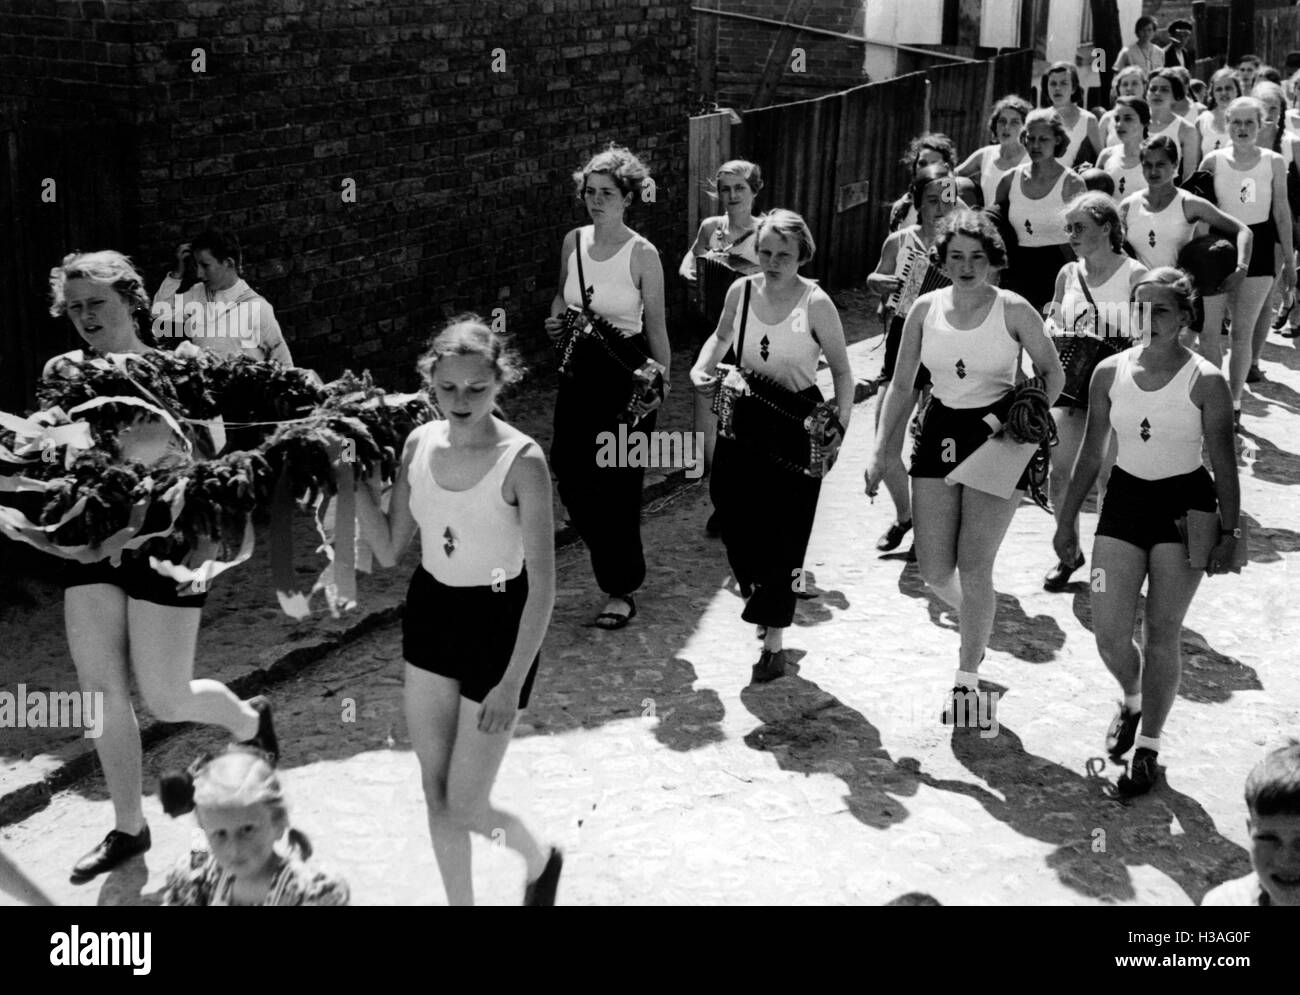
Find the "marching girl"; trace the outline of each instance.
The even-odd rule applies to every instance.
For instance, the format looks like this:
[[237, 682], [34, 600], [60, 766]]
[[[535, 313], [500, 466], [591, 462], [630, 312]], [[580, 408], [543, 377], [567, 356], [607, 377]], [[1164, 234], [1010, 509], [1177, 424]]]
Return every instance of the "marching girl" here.
[[[237, 739], [252, 743], [273, 756], [279, 753], [268, 699], [260, 696], [244, 702], [217, 680], [192, 679], [197, 638], [206, 593], [178, 594], [176, 582], [155, 572], [146, 560], [128, 551], [116, 568], [106, 561], [91, 564], [67, 563], [62, 577], [66, 634], [81, 690], [103, 695], [104, 733], [94, 741], [114, 810], [115, 828], [74, 866], [73, 881], [84, 882], [151, 848], [151, 837], [141, 806], [142, 755], [139, 729], [131, 701], [130, 677], [133, 672], [145, 705], [162, 722], [199, 722], [223, 726]], [[141, 276], [125, 256], [112, 250], [69, 255], [51, 271], [52, 315], [69, 317], [86, 347], [54, 358], [46, 364], [43, 376], [62, 376], [62, 360], [80, 361], [90, 356], [129, 353], [146, 355], [156, 351], [146, 340], [150, 303]], [[150, 463], [142, 450], [134, 458]]]
[[1195, 168], [1199, 158], [1199, 138], [1197, 129], [1175, 113], [1173, 107], [1175, 100], [1183, 99], [1185, 92], [1182, 81], [1172, 70], [1162, 69], [1151, 75], [1148, 81], [1146, 98], [1151, 113], [1147, 130], [1149, 138], [1168, 137], [1178, 145], [1182, 170], [1181, 179], [1186, 180]]
[[[957, 150], [952, 140], [942, 133], [931, 132], [912, 139], [900, 163], [907, 169], [909, 177], [914, 179], [921, 169], [931, 165], [944, 164], [952, 171], [957, 166]], [[910, 199], [910, 192], [905, 192], [891, 207], [889, 221], [889, 232], [913, 225], [917, 222], [916, 208]]]
[[1068, 144], [1058, 157], [1064, 166], [1072, 168], [1084, 162], [1094, 163], [1103, 145], [1097, 119], [1093, 114], [1083, 108], [1084, 95], [1076, 67], [1072, 63], [1056, 62], [1044, 74], [1041, 81], [1043, 95], [1042, 106], [1054, 110], [1060, 117], [1068, 137]]
[[[1120, 96], [1145, 97], [1147, 78], [1145, 71], [1138, 66], [1130, 65], [1119, 71], [1115, 76], [1112, 85], [1116, 104]], [[1103, 114], [1099, 122], [1099, 128], [1105, 147], [1121, 144], [1121, 140], [1115, 130], [1114, 107]]]
[[273, 765], [258, 751], [236, 748], [195, 764], [195, 770], [163, 781], [159, 791], [171, 804], [170, 813], [179, 814], [193, 808], [207, 845], [194, 848], [170, 873], [163, 891], [163, 906], [340, 906], [349, 904], [350, 890], [345, 880], [309, 862], [313, 850], [305, 834], [289, 825], [287, 806]]
[[[1292, 135], [1286, 130], [1287, 102], [1282, 86], [1267, 80], [1259, 80], [1250, 95], [1260, 101], [1264, 109], [1264, 121], [1256, 141], [1261, 148], [1269, 149], [1282, 155], [1284, 170], [1288, 169], [1295, 156], [1295, 143]], [[1252, 340], [1252, 358], [1246, 377], [1246, 383], [1255, 383], [1264, 379], [1259, 364], [1269, 331], [1276, 317], [1279, 327], [1285, 319], [1284, 299], [1281, 294], [1282, 273], [1281, 258], [1283, 247], [1279, 244], [1274, 246], [1276, 276], [1265, 306], [1257, 319]]]
[[[1263, 104], [1252, 96], [1234, 100], [1228, 109], [1228, 122], [1233, 144], [1206, 156], [1200, 167], [1213, 175], [1215, 196], [1221, 209], [1249, 227], [1254, 236], [1253, 252], [1239, 257], [1238, 273], [1245, 275], [1238, 283], [1204, 301], [1205, 319], [1201, 353], [1213, 363], [1219, 359], [1217, 342], [1207, 351], [1207, 340], [1217, 339], [1226, 310], [1231, 309], [1231, 353], [1229, 365], [1229, 384], [1238, 423], [1242, 394], [1252, 360], [1255, 325], [1270, 293], [1278, 267], [1273, 245], [1292, 246], [1292, 222], [1286, 187], [1286, 165], [1280, 153], [1258, 147], [1256, 140], [1264, 118]], [[1296, 283], [1294, 253], [1282, 253], [1282, 292], [1289, 295]]]
[[[1048, 325], [1049, 333], [1092, 333], [1122, 349], [1133, 345], [1129, 303], [1132, 290], [1148, 270], [1122, 251], [1123, 236], [1119, 216], [1113, 201], [1104, 194], [1089, 192], [1075, 199], [1066, 210], [1066, 230], [1077, 259], [1063, 266], [1058, 276]], [[1051, 412], [1057, 428], [1058, 443], [1051, 448], [1049, 488], [1051, 507], [1060, 512], [1075, 459], [1084, 436], [1084, 419], [1088, 402], [1086, 382], [1076, 396], [1061, 395]], [[1044, 590], [1064, 591], [1073, 573], [1085, 564], [1082, 556], [1071, 562], [1060, 561], [1044, 578]], [[1108, 450], [1099, 470], [1098, 491], [1103, 494], [1114, 457], [1113, 449]], [[1126, 117], [1119, 117], [1121, 131], [1125, 129]]]
[[979, 184], [983, 195], [983, 203], [990, 206], [995, 203], [998, 185], [1003, 175], [1026, 160], [1026, 151], [1020, 140], [1021, 133], [1031, 108], [1028, 102], [1015, 95], [1008, 95], [996, 102], [990, 115], [988, 125], [994, 144], [976, 150], [956, 170], [956, 175], [970, 179]]
[[1165, 66], [1164, 50], [1153, 43], [1153, 39], [1158, 27], [1156, 20], [1148, 15], [1138, 17], [1135, 26], [1135, 42], [1121, 50], [1113, 69], [1119, 70], [1130, 65], [1140, 66], [1149, 74]]
[[[567, 234], [562, 245], [558, 288], [545, 329], [554, 340], [562, 334], [565, 307], [585, 305], [611, 323], [626, 337], [638, 340], [650, 356], [665, 367], [664, 382], [667, 386], [672, 357], [665, 322], [663, 271], [654, 245], [625, 225], [625, 214], [650, 176], [645, 166], [626, 148], [612, 147], [595, 156], [573, 175], [579, 197], [584, 203], [593, 224]], [[555, 409], [551, 457], [561, 498], [590, 555], [595, 578], [608, 601], [593, 623], [599, 628], [622, 629], [636, 614], [634, 593], [645, 580], [646, 566], [639, 528], [644, 467], [602, 467], [597, 463], [598, 437], [605, 432], [618, 433], [617, 411], [627, 392], [627, 382], [604, 383], [582, 376], [561, 379]], [[652, 412], [635, 425], [637, 432], [653, 432], [658, 412]], [[580, 288], [578, 251], [587, 288]]]
[[[1175, 266], [1181, 251], [1194, 237], [1198, 222], [1203, 222], [1211, 229], [1236, 242], [1239, 259], [1249, 260], [1253, 238], [1250, 229], [1206, 200], [1175, 186], [1178, 173], [1178, 145], [1168, 137], [1144, 140], [1139, 152], [1146, 188], [1125, 198], [1118, 207], [1127, 245], [1147, 269]], [[1206, 356], [1206, 349], [1221, 349], [1217, 335], [1202, 337], [1202, 354]]]
[[1145, 188], [1146, 184], [1140, 159], [1140, 148], [1145, 138], [1150, 112], [1146, 102], [1139, 97], [1118, 97], [1111, 112], [1119, 142], [1103, 150], [1097, 164], [1111, 179], [1114, 186], [1113, 200], [1117, 205], [1127, 197]]
[[[1054, 544], [1061, 561], [1073, 562], [1081, 552], [1076, 517], [1098, 472], [1112, 429], [1118, 438], [1118, 457], [1102, 503], [1093, 551], [1094, 570], [1102, 570], [1107, 582], [1092, 591], [1092, 617], [1099, 655], [1120, 686], [1124, 698], [1106, 736], [1106, 751], [1117, 760], [1136, 747], [1117, 788], [1126, 797], [1143, 794], [1155, 786], [1162, 728], [1175, 699], [1180, 677], [1182, 624], [1202, 575], [1191, 567], [1176, 522], [1191, 509], [1219, 512], [1223, 535], [1209, 556], [1208, 575], [1229, 571], [1239, 535], [1239, 485], [1234, 452], [1231, 397], [1221, 371], [1180, 344], [1180, 333], [1193, 318], [1192, 282], [1178, 270], [1162, 267], [1149, 273], [1134, 290], [1133, 302], [1145, 312], [1147, 337], [1144, 344], [1102, 361], [1091, 382], [1086, 433], [1059, 516]], [[1143, 646], [1132, 638], [1144, 581]], [[1202, 442], [1207, 446], [1214, 478], [1202, 466]]]
[[[868, 288], [887, 300], [903, 284], [903, 271], [910, 257], [921, 254], [915, 266], [927, 261], [939, 224], [956, 206], [950, 171], [944, 164], [923, 168], [913, 183], [910, 195], [913, 202], [919, 205], [920, 223], [889, 235], [884, 243], [877, 268], [867, 279]], [[882, 468], [882, 479], [896, 509], [895, 521], [878, 540], [876, 548], [884, 553], [896, 549], [912, 526], [910, 491], [902, 454], [907, 418], [899, 420], [895, 435], [885, 448], [886, 458]], [[887, 334], [884, 359], [880, 380], [887, 385], [892, 381], [907, 310], [897, 311], [886, 309]], [[907, 412], [912, 411], [923, 388], [930, 380], [922, 367], [913, 382]], [[875, 427], [878, 432], [885, 394], [882, 388], [875, 409]]]
[[408, 729], [420, 766], [434, 851], [450, 904], [473, 905], [470, 832], [489, 837], [500, 828], [506, 845], [523, 856], [528, 871], [524, 905], [553, 905], [562, 863], [559, 849], [543, 850], [518, 816], [493, 807], [489, 796], [521, 710], [527, 707], [555, 600], [554, 541], [550, 477], [543, 454], [533, 440], [494, 415], [498, 392], [520, 374], [502, 339], [472, 314], [454, 320], [433, 341], [418, 366], [446, 420], [423, 424], [409, 435], [386, 517], [367, 488], [358, 488], [358, 512], [364, 535], [382, 566], [394, 566], [418, 529], [422, 559], [410, 583], [403, 620], [404, 694]]
[[1207, 155], [1211, 152], [1232, 144], [1227, 125], [1227, 109], [1231, 102], [1242, 95], [1240, 82], [1234, 70], [1226, 67], [1215, 72], [1210, 81], [1207, 110], [1196, 119], [1202, 153]]
[[[707, 218], [702, 222], [696, 239], [682, 260], [679, 273], [693, 287], [696, 283], [696, 258], [708, 256], [723, 260], [740, 276], [751, 275], [759, 270], [755, 233], [754, 202], [763, 185], [760, 166], [744, 160], [732, 160], [719, 167], [715, 176], [716, 197], [725, 208], [726, 215]], [[703, 434], [705, 468], [712, 467], [717, 425], [707, 398], [697, 392], [694, 409], [694, 429]], [[720, 536], [720, 522], [715, 511], [706, 525], [706, 533], [711, 536]], [[706, 308], [705, 319], [710, 328], [715, 327], [720, 315]]]
[[[739, 331], [744, 328], [744, 339], [737, 363], [815, 401], [823, 400], [815, 380], [820, 359], [824, 356], [832, 373], [840, 426], [846, 430], [852, 413], [854, 389], [840, 318], [831, 298], [812, 280], [799, 276], [798, 269], [812, 259], [815, 247], [807, 222], [792, 210], [776, 209], [759, 219], [758, 236], [761, 272], [732, 285], [717, 330], [704, 345], [690, 374], [697, 391], [710, 395], [719, 387], [713, 372]], [[712, 498], [722, 517], [722, 534], [730, 565], [746, 603], [742, 618], [756, 625], [764, 646], [752, 677], [757, 682], [771, 681], [784, 675], [783, 633], [793, 621], [804, 557], [816, 511], [822, 480], [778, 467], [764, 454], [733, 440], [719, 437], [711, 483]], [[750, 293], [748, 312], [743, 309], [746, 285]]]
[[1061, 266], [1070, 256], [1063, 215], [1066, 204], [1085, 191], [1083, 179], [1062, 164], [1069, 139], [1059, 113], [1050, 109], [1037, 109], [1028, 115], [1021, 137], [1030, 161], [1007, 173], [999, 183], [996, 199], [1017, 239], [1010, 265], [1002, 275], [1007, 287], [1028, 301], [1039, 313], [1051, 299], [1055, 280]]
[[[933, 377], [932, 397], [912, 459], [912, 501], [919, 566], [925, 582], [957, 612], [962, 640], [952, 705], [979, 688], [978, 673], [993, 626], [996, 603], [992, 577], [995, 557], [1028, 482], [1023, 476], [1011, 498], [1003, 499], [961, 484], [950, 486], [943, 479], [990, 436], [985, 415], [1004, 408], [1006, 395], [1015, 387], [1022, 348], [1028, 353], [1050, 399], [1059, 396], [1064, 380], [1060, 362], [1036, 309], [1018, 295], [991, 285], [991, 275], [1006, 264], [1005, 249], [990, 221], [975, 212], [958, 210], [943, 221], [932, 252], [954, 283], [951, 287], [921, 296], [907, 317], [893, 383], [887, 395], [881, 425], [864, 475], [868, 494], [873, 493], [883, 476], [889, 442], [898, 422], [905, 418], [908, 396], [898, 385], [909, 383], [923, 362]], [[946, 707], [943, 721], [953, 721], [953, 712]]]

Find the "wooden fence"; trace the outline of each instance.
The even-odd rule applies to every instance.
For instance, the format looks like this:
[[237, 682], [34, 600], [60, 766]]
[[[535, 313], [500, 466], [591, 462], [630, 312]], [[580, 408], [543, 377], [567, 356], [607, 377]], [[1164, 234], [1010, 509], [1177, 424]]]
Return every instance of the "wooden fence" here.
[[985, 61], [936, 67], [810, 100], [747, 111], [738, 125], [731, 124], [729, 112], [691, 118], [693, 212], [688, 237], [693, 239], [700, 218], [714, 212], [704, 197], [718, 165], [726, 158], [744, 158], [761, 165], [765, 183], [756, 209], [787, 207], [800, 213], [808, 222], [817, 246], [816, 256], [803, 272], [831, 289], [860, 283], [874, 268], [887, 231], [889, 208], [911, 179], [900, 160], [909, 140], [927, 129], [946, 133], [956, 142], [961, 158], [990, 141], [985, 124], [992, 101], [1009, 92], [1028, 92], [1033, 54], [1024, 50]]
[[1255, 12], [1255, 50], [1267, 65], [1271, 65], [1284, 72], [1287, 53], [1300, 50], [1300, 8], [1286, 7]]

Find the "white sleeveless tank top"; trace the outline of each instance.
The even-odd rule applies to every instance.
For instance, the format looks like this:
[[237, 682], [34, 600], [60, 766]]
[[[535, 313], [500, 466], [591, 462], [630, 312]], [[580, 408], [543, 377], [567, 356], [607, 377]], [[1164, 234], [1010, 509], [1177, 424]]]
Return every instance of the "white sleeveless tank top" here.
[[1087, 135], [1089, 119], [1095, 120], [1089, 111], [1081, 111], [1074, 127], [1065, 129], [1070, 140], [1065, 153], [1057, 160], [1068, 168], [1071, 167], [1080, 148]]
[[524, 549], [519, 507], [507, 504], [501, 494], [502, 486], [519, 453], [534, 441], [526, 436], [512, 441], [480, 481], [465, 491], [452, 491], [442, 488], [434, 478], [431, 459], [434, 442], [446, 439], [447, 423], [436, 420], [414, 430], [419, 433], [410, 468], [410, 509], [420, 531], [423, 567], [441, 583], [456, 587], [486, 586], [518, 576], [524, 567]]
[[1247, 225], [1259, 224], [1267, 220], [1271, 215], [1273, 174], [1272, 163], [1278, 154], [1266, 149], [1261, 149], [1259, 161], [1248, 170], [1235, 169], [1226, 161], [1230, 150], [1224, 149], [1212, 154], [1216, 160], [1214, 170], [1214, 190], [1220, 210]]
[[631, 277], [631, 258], [634, 247], [640, 243], [649, 244], [643, 237], [634, 233], [612, 258], [602, 261], [593, 260], [589, 251], [594, 235], [594, 226], [586, 226], [578, 230], [580, 246], [568, 259], [564, 296], [566, 304], [580, 307], [583, 303], [578, 277], [576, 255], [579, 250], [583, 252], [583, 272], [588, 286], [591, 290], [590, 308], [620, 329], [633, 334], [641, 332], [643, 307], [641, 293]]
[[[1130, 288], [1134, 271], [1141, 267], [1138, 262], [1125, 256], [1113, 275], [1099, 286], [1089, 281], [1087, 288], [1100, 313], [1093, 318], [1091, 333], [1103, 337], [1130, 337]], [[1079, 261], [1066, 264], [1066, 277], [1060, 308], [1062, 328], [1067, 331], [1082, 331], [1085, 320], [1091, 313], [1091, 306], [1080, 282], [1083, 278]]]
[[1064, 244], [1070, 241], [1065, 231], [1063, 189], [1064, 181], [1070, 170], [1064, 169], [1055, 184], [1044, 197], [1032, 199], [1023, 194], [1022, 185], [1023, 179], [1028, 176], [1030, 165], [1025, 164], [1015, 168], [1012, 172], [1009, 200], [1009, 220], [1017, 235], [1021, 247], [1040, 247]]
[[1182, 125], [1187, 123], [1185, 120], [1175, 113], [1169, 124], [1160, 129], [1148, 128], [1148, 140], [1163, 136], [1169, 137], [1178, 145], [1180, 141], [1180, 133]]
[[975, 329], [963, 330], [954, 328], [944, 316], [945, 309], [952, 307], [953, 288], [945, 288], [922, 297], [929, 305], [923, 324], [921, 360], [931, 374], [933, 381], [932, 394], [947, 407], [955, 409], [981, 408], [997, 402], [1014, 386], [1021, 348], [1008, 332], [1005, 313], [1007, 292], [999, 290], [986, 318]]
[[[756, 288], [751, 289], [751, 299], [740, 364], [749, 370], [767, 377], [794, 391], [800, 391], [815, 385], [818, 362], [822, 348], [812, 333], [809, 301], [816, 284], [805, 280], [807, 285], [798, 303], [786, 318], [778, 324], [769, 324], [758, 318], [753, 306], [753, 298]], [[741, 308], [737, 308], [733, 326], [733, 343], [740, 330]]]
[[1109, 156], [1103, 169], [1111, 178], [1115, 186], [1113, 199], [1117, 205], [1128, 196], [1146, 189], [1147, 183], [1143, 175], [1140, 158], [1136, 165], [1129, 167], [1123, 167], [1123, 154], [1113, 155]]
[[1197, 126], [1201, 143], [1201, 152], [1203, 157], [1211, 152], [1231, 145], [1231, 138], [1226, 129], [1220, 131], [1215, 128], [1213, 112], [1208, 110], [1201, 114], [1197, 121]]
[[1140, 261], [1147, 267], [1175, 266], [1179, 250], [1193, 238], [1195, 223], [1187, 221], [1184, 209], [1185, 191], [1177, 190], [1173, 199], [1165, 209], [1153, 214], [1145, 207], [1141, 196], [1134, 197], [1128, 209], [1126, 241], [1136, 252]]
[[1157, 480], [1193, 472], [1202, 465], [1202, 412], [1190, 399], [1190, 393], [1204, 366], [1211, 369], [1210, 365], [1194, 353], [1164, 388], [1154, 391], [1146, 391], [1138, 387], [1133, 378], [1131, 366], [1133, 358], [1142, 352], [1139, 346], [1120, 354], [1114, 380], [1109, 393], [1111, 404], [1111, 423], [1117, 437], [1118, 447], [1117, 466], [1133, 476], [1146, 480]]
[[996, 203], [996, 192], [1002, 177], [1025, 161], [1027, 153], [1022, 153], [1016, 164], [1008, 169], [1002, 169], [994, 165], [999, 157], [1001, 149], [1000, 145], [995, 144], [986, 147], [980, 175], [980, 183], [984, 198], [985, 207], [990, 207]]

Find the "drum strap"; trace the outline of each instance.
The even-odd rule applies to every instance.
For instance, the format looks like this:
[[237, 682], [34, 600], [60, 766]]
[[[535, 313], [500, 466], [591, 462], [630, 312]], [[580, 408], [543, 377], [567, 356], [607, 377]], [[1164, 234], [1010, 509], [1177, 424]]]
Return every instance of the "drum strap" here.
[[[1086, 278], [1080, 263], [1076, 261], [1075, 266], [1075, 274], [1084, 295], [1093, 310], [1094, 318], [1094, 328], [1098, 328], [1103, 320], [1102, 315], [1088, 287]], [[1107, 325], [1098, 337], [1105, 339], [1109, 337], [1109, 326]]]
[[735, 351], [737, 367], [744, 368], [743, 350], [744, 336], [749, 310], [752, 280], [746, 277], [744, 284], [741, 321], [737, 339], [737, 343]]

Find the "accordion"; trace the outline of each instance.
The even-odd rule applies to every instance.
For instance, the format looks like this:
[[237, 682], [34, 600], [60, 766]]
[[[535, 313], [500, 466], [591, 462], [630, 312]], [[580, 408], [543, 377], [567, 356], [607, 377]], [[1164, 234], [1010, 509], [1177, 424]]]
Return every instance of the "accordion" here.
[[1129, 345], [1124, 339], [1102, 338], [1085, 334], [1073, 334], [1053, 337], [1065, 375], [1065, 385], [1057, 405], [1083, 407], [1087, 406], [1089, 386], [1097, 365], [1104, 359], [1121, 351]]
[[695, 258], [695, 265], [703, 313], [711, 333], [722, 315], [727, 292], [731, 285], [745, 274], [730, 266], [725, 256], [712, 254]]
[[885, 302], [885, 308], [904, 318], [919, 296], [949, 285], [951, 282], [942, 268], [930, 262], [927, 250], [912, 242], [907, 248], [907, 257], [900, 275], [902, 283]]
[[715, 372], [718, 382], [712, 410], [718, 417], [718, 434], [748, 448], [760, 452], [781, 468], [813, 478], [823, 478], [834, 465], [843, 431], [833, 402], [814, 400], [761, 375], [730, 364], [719, 364]]
[[599, 379], [603, 384], [620, 384], [618, 421], [634, 425], [661, 405], [665, 393], [664, 366], [646, 355], [606, 319], [586, 309], [570, 305], [562, 317], [565, 328], [555, 343], [561, 376], [584, 379]]

